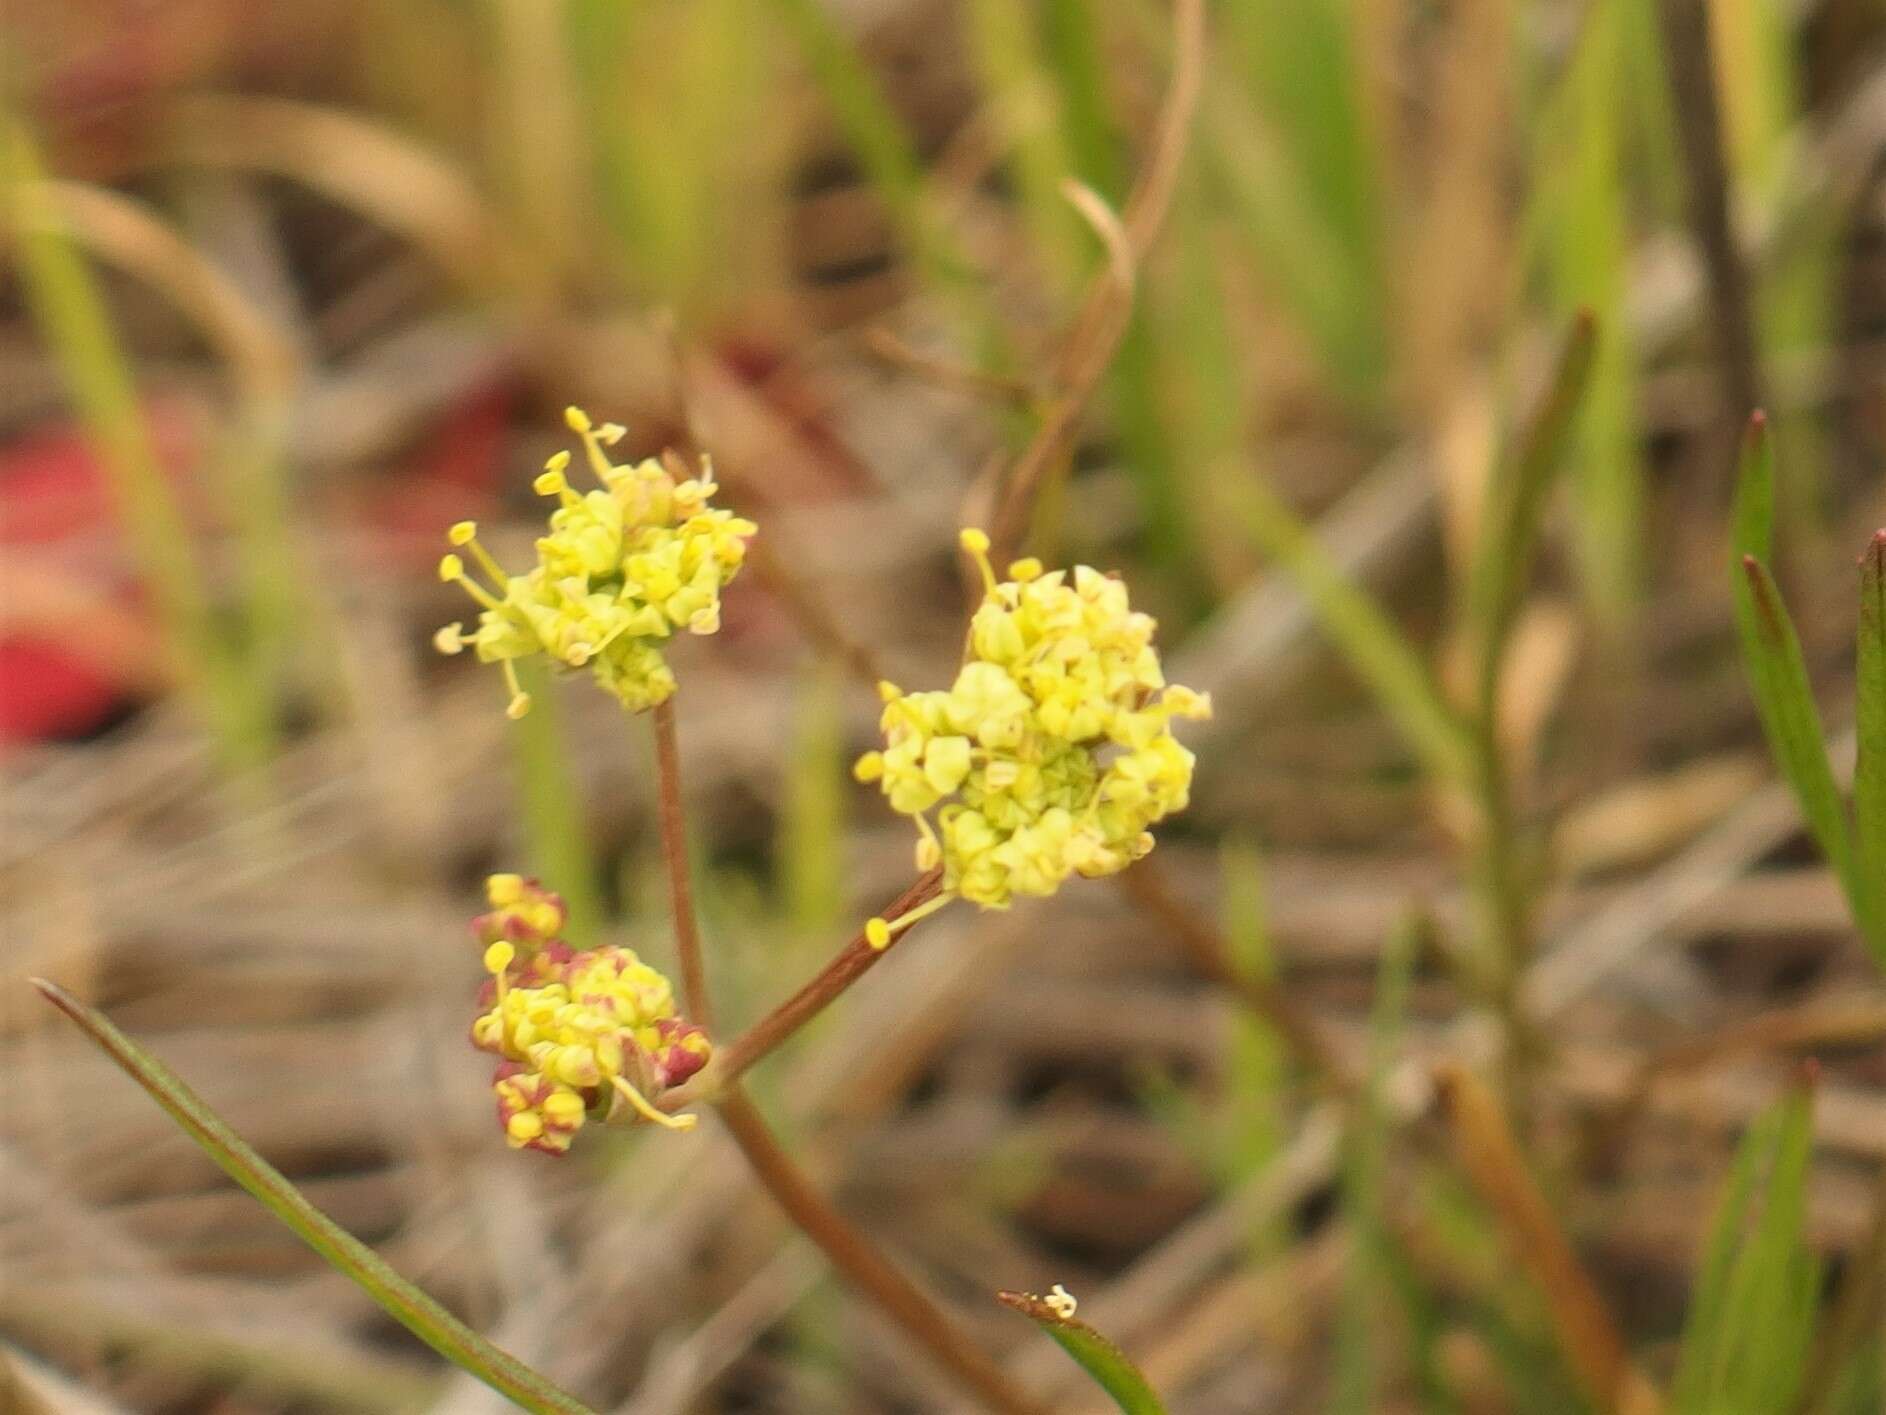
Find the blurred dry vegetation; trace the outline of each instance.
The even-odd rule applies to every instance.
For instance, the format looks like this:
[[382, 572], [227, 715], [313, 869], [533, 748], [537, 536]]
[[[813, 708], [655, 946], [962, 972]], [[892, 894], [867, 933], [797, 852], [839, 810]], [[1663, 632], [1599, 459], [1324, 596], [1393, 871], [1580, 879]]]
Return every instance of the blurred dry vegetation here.
[[[46, 974], [105, 1007], [341, 1222], [493, 1337], [606, 1411], [934, 1410], [961, 1398], [789, 1233], [720, 1133], [613, 1137], [559, 1163], [504, 1150], [464, 1031], [481, 968], [464, 929], [486, 869], [536, 869], [569, 893], [578, 926], [670, 963], [646, 741], [579, 681], [512, 727], [490, 674], [432, 654], [429, 633], [462, 609], [430, 573], [447, 523], [474, 514], [517, 549], [537, 514], [528, 486], [572, 401], [629, 426], [633, 447], [711, 450], [729, 503], [763, 528], [722, 634], [678, 649], [682, 731], [711, 965], [728, 1017], [757, 1016], [910, 878], [908, 827], [848, 777], [877, 707], [853, 671], [859, 645], [906, 687], [943, 679], [961, 642], [954, 529], [988, 508], [987, 472], [1029, 438], [1080, 295], [1107, 257], [1061, 182], [1125, 203], [1173, 73], [1170, 14], [1154, 0], [351, 0], [10, 0], [0, 20], [14, 196], [32, 143], [51, 180], [0, 241], [0, 694], [9, 699], [0, 840], [0, 1408], [171, 1412], [491, 1410], [498, 1398], [440, 1367], [222, 1176], [20, 982]], [[1688, 0], [1232, 0], [1212, 7], [1203, 94], [1164, 232], [1135, 272], [1133, 323], [1032, 520], [1041, 554], [1120, 568], [1160, 621], [1170, 677], [1214, 694], [1192, 809], [1161, 836], [1162, 883], [1378, 1082], [1361, 1121], [1303, 1078], [1274, 1035], [1171, 946], [1172, 920], [1097, 882], [1001, 915], [945, 912], [754, 1079], [758, 1099], [836, 1198], [1054, 1408], [1086, 1409], [1075, 1368], [987, 1294], [1065, 1282], [1182, 1412], [1591, 1410], [1556, 1303], [1454, 1155], [1431, 1077], [1443, 1058], [1494, 1080], [1545, 1195], [1637, 1368], [1666, 1380], [1737, 1138], [1817, 1058], [1807, 1230], [1827, 1304], [1805, 1397], [1820, 1411], [1881, 1409], [1879, 1290], [1886, 1261], [1886, 990], [1768, 757], [1736, 656], [1727, 551], [1735, 434], [1753, 393], [1775, 420], [1781, 574], [1831, 730], [1851, 743], [1855, 555], [1885, 518], [1886, 16], [1866, 0], [1715, 0], [1705, 56]], [[1295, 512], [1457, 701], [1473, 691], [1460, 629], [1486, 493], [1577, 309], [1596, 316], [1598, 348], [1497, 694], [1532, 941], [1503, 1027], [1458, 965], [1477, 926], [1464, 805], [1412, 750], [1379, 680], [1276, 567]], [[1712, 257], [1682, 37], [1710, 70], [1732, 247]], [[19, 222], [34, 219], [97, 285], [108, 338], [86, 338], [85, 292], [33, 296]]]

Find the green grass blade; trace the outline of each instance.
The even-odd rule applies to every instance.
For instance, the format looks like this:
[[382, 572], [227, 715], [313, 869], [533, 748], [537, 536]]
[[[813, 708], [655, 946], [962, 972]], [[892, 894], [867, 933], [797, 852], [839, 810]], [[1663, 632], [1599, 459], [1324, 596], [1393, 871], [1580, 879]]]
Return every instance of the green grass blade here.
[[1041, 9], [1044, 57], [1053, 68], [1061, 91], [1065, 141], [1078, 176], [1117, 209], [1125, 201], [1127, 186], [1117, 130], [1109, 110], [1099, 13], [1089, 0], [1046, 0]]
[[823, 0], [782, 0], [774, 9], [797, 43], [832, 110], [835, 120], [904, 240], [928, 276], [946, 286], [959, 286], [968, 268], [924, 209], [920, 158], [902, 122], [870, 70]]
[[0, 111], [0, 230], [12, 235], [23, 294], [98, 455], [140, 573], [152, 594], [184, 692], [194, 695], [215, 733], [226, 765], [239, 772], [263, 765], [272, 750], [266, 716], [213, 625], [209, 594], [193, 552], [189, 530], [150, 441], [133, 378], [92, 275], [47, 202], [45, 179], [33, 140], [23, 126]]
[[1806, 1176], [1813, 1145], [1811, 1091], [1803, 1085], [1761, 1118], [1742, 1141], [1715, 1219], [1685, 1329], [1670, 1405], [1673, 1415], [1724, 1415], [1788, 1409], [1801, 1382], [1814, 1323], [1819, 1274], [1802, 1238]]
[[1877, 926], [1871, 919], [1868, 903], [1871, 894], [1856, 874], [1845, 808], [1825, 747], [1825, 737], [1796, 630], [1764, 560], [1772, 535], [1774, 498], [1772, 449], [1766, 419], [1759, 414], [1751, 418], [1744, 447], [1733, 518], [1733, 577], [1736, 618], [1746, 673], [1772, 754], [1793, 791], [1817, 843], [1843, 883], [1861, 929], [1871, 938]]
[[523, 814], [524, 846], [529, 871], [548, 882], [562, 895], [569, 913], [565, 936], [579, 948], [594, 940], [603, 920], [603, 908], [596, 877], [596, 864], [573, 774], [557, 681], [538, 664], [527, 660], [518, 662], [519, 681], [531, 699], [530, 711], [510, 726], [518, 794]]
[[1034, 30], [1035, 7], [1012, 0], [973, 0], [964, 8], [987, 105], [995, 118], [1008, 154], [1022, 222], [1052, 286], [1064, 290], [1072, 285], [1074, 274], [1087, 259], [1085, 238], [1074, 210], [1062, 196], [1062, 185], [1072, 169], [1060, 91], [1051, 81]]
[[1845, 810], [1825, 747], [1825, 737], [1797, 633], [1769, 569], [1753, 556], [1743, 558], [1737, 596], [1745, 663], [1772, 751], [1796, 795], [1808, 823], [1824, 854], [1853, 894], [1854, 873]]
[[1642, 586], [1646, 484], [1638, 410], [1637, 365], [1628, 312], [1632, 176], [1626, 144], [1628, 115], [1625, 0], [1601, 0], [1589, 7], [1570, 67], [1534, 127], [1545, 134], [1532, 169], [1542, 175], [1524, 225], [1541, 246], [1552, 296], [1561, 314], [1591, 308], [1603, 330], [1574, 434], [1576, 446], [1570, 468], [1578, 555], [1585, 594], [1607, 633], [1628, 635]]
[[1591, 368], [1596, 344], [1596, 324], [1590, 311], [1580, 311], [1566, 337], [1544, 395], [1521, 436], [1513, 457], [1490, 489], [1471, 580], [1470, 608], [1479, 646], [1478, 711], [1490, 722], [1505, 650], [1531, 570], [1545, 504], [1560, 469]]
[[1384, 1217], [1384, 1194], [1390, 1114], [1383, 1091], [1405, 1020], [1420, 936], [1417, 920], [1403, 919], [1382, 952], [1369, 1024], [1368, 1071], [1356, 1118], [1347, 1132], [1341, 1182], [1344, 1213], [1353, 1237], [1337, 1326], [1332, 1411], [1363, 1415], [1377, 1408], [1378, 1349], [1381, 1343], [1383, 1295], [1404, 1296], [1388, 1287], [1394, 1267]]
[[118, 1029], [104, 1015], [50, 982], [34, 979], [34, 986], [155, 1099], [207, 1156], [281, 1220], [330, 1265], [361, 1287], [377, 1304], [429, 1346], [524, 1409], [544, 1415], [589, 1415], [588, 1408], [462, 1323], [434, 1299], [402, 1277], [372, 1251], [316, 1208], [282, 1175], [222, 1122], [181, 1079]]
[[1737, 560], [1746, 555], [1765, 560], [1772, 556], [1774, 512], [1774, 452], [1766, 414], [1758, 410], [1751, 414], [1745, 429], [1732, 513], [1732, 549]]
[[1328, 637], [1371, 691], [1423, 765], [1438, 779], [1471, 785], [1477, 769], [1470, 736], [1442, 698], [1425, 662], [1373, 597], [1352, 582], [1304, 524], [1257, 476], [1243, 476], [1231, 492], [1243, 527], [1262, 551], [1297, 584]]
[[1854, 789], [1856, 875], [1868, 895], [1868, 914], [1874, 925], [1868, 938], [1881, 964], [1886, 966], [1886, 930], [1878, 927], [1886, 917], [1886, 529], [1872, 538], [1861, 561], [1861, 586], [1857, 657], [1857, 727], [1858, 749]]
[[1072, 1316], [1063, 1316], [1042, 1297], [1006, 1290], [996, 1295], [1001, 1303], [1034, 1321], [1074, 1359], [1127, 1415], [1165, 1415], [1165, 1406], [1133, 1362], [1115, 1345], [1089, 1325]]
[[795, 701], [791, 749], [785, 761], [779, 839], [776, 847], [788, 920], [797, 938], [821, 940], [837, 931], [844, 915], [844, 856], [846, 787], [849, 783], [837, 669], [829, 663], [816, 663], [802, 676]]
[[[1289, 1054], [1272, 1027], [1243, 1007], [1234, 1013], [1227, 1050], [1226, 1091], [1222, 1107], [1209, 1118], [1219, 1166], [1228, 1184], [1238, 1182], [1264, 1170], [1281, 1154], [1289, 1131], [1284, 1099], [1289, 1075]], [[1275, 947], [1269, 928], [1262, 857], [1253, 840], [1235, 836], [1226, 839], [1220, 851], [1221, 919], [1234, 966], [1243, 974], [1271, 984], [1276, 981]], [[1261, 1263], [1277, 1256], [1288, 1244], [1287, 1224], [1272, 1216], [1251, 1233], [1250, 1260]]]

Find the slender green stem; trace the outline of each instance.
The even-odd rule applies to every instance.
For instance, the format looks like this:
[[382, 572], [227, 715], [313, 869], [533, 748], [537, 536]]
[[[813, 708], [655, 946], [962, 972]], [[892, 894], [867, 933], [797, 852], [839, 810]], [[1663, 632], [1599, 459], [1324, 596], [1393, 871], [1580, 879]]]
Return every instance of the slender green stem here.
[[518, 676], [531, 701], [530, 710], [509, 729], [522, 804], [526, 852], [532, 873], [556, 882], [568, 910], [567, 937], [579, 947], [592, 947], [602, 923], [603, 907], [598, 893], [594, 856], [588, 838], [578, 786], [574, 778], [562, 706], [553, 677], [534, 661], [519, 661]]
[[324, 1260], [359, 1286], [381, 1307], [433, 1349], [526, 1410], [542, 1415], [591, 1415], [589, 1408], [475, 1332], [314, 1206], [294, 1185], [229, 1128], [175, 1073], [132, 1041], [102, 1014], [49, 981], [34, 978], [33, 985], [154, 1098], [213, 1161], [272, 1212]]

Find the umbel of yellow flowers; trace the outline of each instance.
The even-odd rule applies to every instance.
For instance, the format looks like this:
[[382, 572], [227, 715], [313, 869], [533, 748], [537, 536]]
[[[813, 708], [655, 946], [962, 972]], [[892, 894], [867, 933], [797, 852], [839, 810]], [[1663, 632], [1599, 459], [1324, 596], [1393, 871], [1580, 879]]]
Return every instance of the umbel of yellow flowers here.
[[678, 1015], [671, 983], [625, 947], [574, 951], [559, 938], [566, 916], [560, 897], [515, 874], [500, 874], [486, 882], [491, 911], [473, 922], [489, 974], [471, 1033], [473, 1044], [500, 1057], [493, 1083], [500, 1125], [510, 1146], [563, 1155], [586, 1120], [654, 1122], [675, 1130], [693, 1127], [693, 1115], [666, 1116], [650, 1099], [689, 1078], [707, 1062], [712, 1050], [703, 1030]]
[[[884, 749], [864, 754], [854, 769], [860, 781], [877, 782], [893, 809], [913, 817], [920, 831], [915, 860], [920, 869], [943, 865], [943, 895], [919, 914], [957, 894], [986, 908], [1007, 908], [1015, 895], [1049, 896], [1072, 874], [1093, 877], [1116, 873], [1152, 849], [1151, 825], [1187, 804], [1195, 758], [1171, 734], [1172, 718], [1209, 716], [1209, 698], [1165, 681], [1153, 643], [1154, 620], [1131, 609], [1123, 582], [1085, 566], [1049, 573], [1032, 557], [1009, 566], [1009, 579], [998, 583], [988, 561], [988, 536], [973, 528], [962, 533], [962, 546], [976, 559], [987, 588], [971, 623], [966, 659], [949, 690], [908, 693], [882, 683]], [[873, 919], [866, 933], [879, 947], [888, 942], [891, 926]]]
[[598, 683], [634, 713], [664, 702], [677, 686], [660, 647], [674, 632], [714, 633], [720, 625], [720, 591], [738, 573], [754, 523], [707, 504], [717, 488], [705, 461], [699, 477], [678, 477], [667, 462], [650, 459], [631, 465], [611, 465], [605, 450], [624, 435], [618, 424], [595, 425], [575, 407], [566, 410], [566, 422], [583, 440], [589, 465], [601, 487], [580, 494], [568, 484], [569, 452], [556, 453], [533, 485], [540, 494], [557, 500], [546, 535], [536, 541], [537, 563], [524, 575], [508, 575], [478, 541], [474, 522], [458, 522], [448, 534], [453, 545], [466, 549], [492, 584], [473, 579], [459, 553], [448, 553], [439, 564], [440, 579], [459, 583], [482, 608], [475, 629], [452, 623], [434, 637], [440, 652], [456, 653], [469, 645], [481, 661], [501, 663], [511, 694], [507, 712], [515, 719], [529, 710], [529, 698], [519, 685], [513, 661], [538, 653], [565, 669], [591, 668]]

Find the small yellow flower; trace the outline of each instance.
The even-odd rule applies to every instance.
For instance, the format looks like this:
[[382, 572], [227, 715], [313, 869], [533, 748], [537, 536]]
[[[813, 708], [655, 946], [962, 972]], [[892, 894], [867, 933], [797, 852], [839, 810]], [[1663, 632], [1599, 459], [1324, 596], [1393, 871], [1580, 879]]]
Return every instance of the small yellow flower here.
[[575, 952], [556, 935], [565, 921], [561, 899], [516, 875], [496, 875], [487, 882], [492, 911], [475, 921], [474, 934], [485, 944], [484, 961], [489, 977], [471, 1034], [473, 1044], [500, 1057], [493, 1083], [501, 1126], [511, 1147], [563, 1154], [586, 1121], [647, 1121], [678, 1130], [693, 1128], [694, 1116], [663, 1114], [650, 1099], [693, 1076], [712, 1055], [704, 1031], [679, 1016], [670, 982], [625, 947]]
[[[1209, 698], [1164, 680], [1153, 642], [1154, 620], [1131, 609], [1124, 584], [1086, 566], [1049, 573], [1033, 558], [1014, 562], [1008, 580], [998, 582], [988, 560], [988, 536], [971, 528], [960, 539], [981, 570], [986, 594], [972, 618], [965, 660], [948, 690], [906, 694], [891, 684], [882, 684], [884, 747], [860, 757], [853, 771], [860, 781], [877, 784], [893, 808], [916, 819], [918, 868], [943, 865], [943, 900], [959, 895], [984, 907], [1005, 909], [1016, 895], [1049, 896], [1072, 874], [1091, 877], [1117, 873], [1152, 849], [1151, 826], [1188, 803], [1194, 758], [1171, 734], [1172, 719], [1208, 717]], [[873, 919], [866, 937], [876, 947], [935, 903], [890, 925]]]
[[665, 702], [677, 686], [660, 648], [675, 633], [713, 634], [721, 623], [720, 592], [740, 570], [755, 524], [707, 504], [717, 488], [705, 461], [697, 477], [671, 459], [614, 466], [605, 451], [624, 435], [615, 423], [596, 427], [581, 410], [570, 408], [565, 421], [581, 438], [599, 487], [580, 494], [568, 482], [569, 452], [555, 454], [532, 485], [540, 495], [556, 499], [545, 536], [536, 541], [537, 563], [525, 574], [509, 576], [479, 542], [474, 522], [451, 526], [447, 541], [468, 552], [486, 580], [474, 579], [461, 555], [449, 552], [439, 563], [440, 579], [461, 585], [481, 609], [475, 628], [449, 624], [435, 636], [435, 647], [449, 655], [470, 646], [481, 661], [501, 664], [510, 692], [508, 715], [521, 717], [531, 705], [516, 676], [515, 660], [540, 653], [562, 670], [590, 669], [597, 682], [632, 712]]

